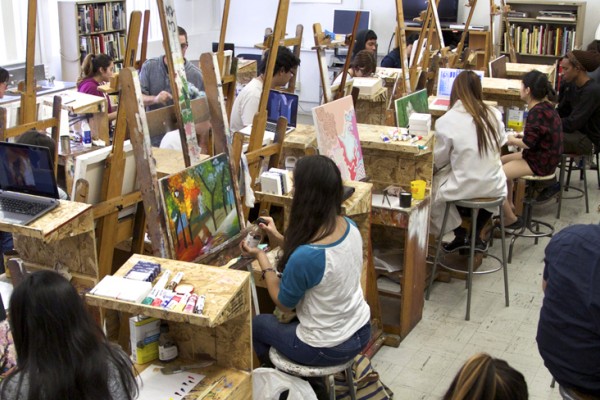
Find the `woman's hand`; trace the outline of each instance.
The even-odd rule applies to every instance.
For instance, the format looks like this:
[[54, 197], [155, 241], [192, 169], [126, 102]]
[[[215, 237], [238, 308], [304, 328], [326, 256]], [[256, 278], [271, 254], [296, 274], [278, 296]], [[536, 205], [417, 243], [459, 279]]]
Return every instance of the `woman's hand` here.
[[271, 249], [278, 246], [281, 247], [283, 243], [283, 237], [276, 227], [273, 218], [266, 216], [260, 218], [262, 221], [257, 225], [269, 236]]
[[257, 247], [252, 248], [248, 246], [245, 239], [240, 242], [240, 249], [242, 253], [242, 256], [246, 258], [257, 258], [260, 253], [265, 253]]

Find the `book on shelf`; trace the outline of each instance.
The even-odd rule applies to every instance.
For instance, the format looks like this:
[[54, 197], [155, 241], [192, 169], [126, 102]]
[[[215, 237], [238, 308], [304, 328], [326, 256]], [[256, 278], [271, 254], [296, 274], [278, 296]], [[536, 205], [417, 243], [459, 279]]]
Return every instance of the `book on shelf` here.
[[510, 18], [526, 18], [529, 16], [528, 12], [520, 11], [516, 11], [512, 10], [508, 12], [507, 15]]
[[576, 13], [569, 11], [547, 10], [540, 10], [536, 19], [541, 20], [547, 21], [564, 22], [576, 22]]
[[547, 24], [531, 25], [524, 27], [519, 25], [511, 24], [508, 32], [504, 32], [504, 40], [503, 51], [508, 53], [508, 39], [510, 34], [514, 38], [515, 48], [515, 52], [522, 54], [543, 55], [560, 56], [573, 49], [575, 45], [575, 31], [574, 27], [558, 27]]
[[78, 4], [78, 17], [80, 34], [88, 34], [96, 32], [101, 32], [115, 30], [124, 30], [126, 27], [126, 17], [123, 3], [117, 2], [113, 3], [80, 4]]

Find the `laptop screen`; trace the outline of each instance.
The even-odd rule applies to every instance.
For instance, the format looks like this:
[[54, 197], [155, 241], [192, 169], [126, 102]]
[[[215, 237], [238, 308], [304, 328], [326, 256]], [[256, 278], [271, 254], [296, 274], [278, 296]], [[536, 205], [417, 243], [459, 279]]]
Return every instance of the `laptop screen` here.
[[277, 123], [279, 117], [282, 116], [287, 119], [289, 127], [296, 127], [298, 107], [298, 95], [274, 90], [270, 90], [267, 107], [268, 114], [267, 118], [269, 122]]
[[[453, 83], [455, 79], [464, 69], [439, 68], [438, 76], [437, 97], [446, 98], [450, 98]], [[471, 70], [474, 72], [481, 78], [485, 77], [484, 76], [484, 72], [477, 70]]]
[[59, 198], [54, 172], [49, 149], [44, 147], [10, 143], [4, 142], [0, 142], [0, 189], [14, 192], [34, 195], [57, 199]]

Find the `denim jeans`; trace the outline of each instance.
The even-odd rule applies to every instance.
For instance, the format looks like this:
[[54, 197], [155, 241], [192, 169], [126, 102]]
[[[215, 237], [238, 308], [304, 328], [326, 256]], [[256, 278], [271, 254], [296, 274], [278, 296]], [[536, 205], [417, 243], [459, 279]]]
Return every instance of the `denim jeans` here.
[[296, 329], [299, 323], [297, 320], [287, 324], [281, 324], [273, 314], [261, 314], [253, 318], [253, 345], [260, 362], [267, 362], [269, 349], [272, 345], [281, 353], [291, 360], [300, 364], [315, 366], [328, 366], [341, 364], [353, 358], [368, 344], [371, 334], [371, 325], [367, 323], [344, 342], [334, 347], [328, 348], [313, 347], [301, 341], [296, 334]]
[[3, 256], [5, 252], [13, 250], [13, 240], [12, 233], [0, 231], [0, 274], [5, 272], [4, 260]]

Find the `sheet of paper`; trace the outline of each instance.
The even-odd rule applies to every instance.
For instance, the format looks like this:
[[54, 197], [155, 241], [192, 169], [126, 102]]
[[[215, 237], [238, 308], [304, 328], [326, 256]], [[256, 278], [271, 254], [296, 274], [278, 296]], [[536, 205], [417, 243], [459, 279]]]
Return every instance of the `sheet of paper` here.
[[187, 371], [170, 375], [163, 375], [160, 371], [162, 367], [152, 364], [145, 369], [138, 377], [138, 383], [140, 383], [140, 392], [138, 400], [180, 400], [189, 394], [198, 383], [200, 383], [205, 376]]
[[5, 282], [0, 281], [0, 294], [2, 298], [2, 301], [6, 310], [10, 309], [9, 308], [9, 302], [13, 291], [13, 287], [12, 284]]

